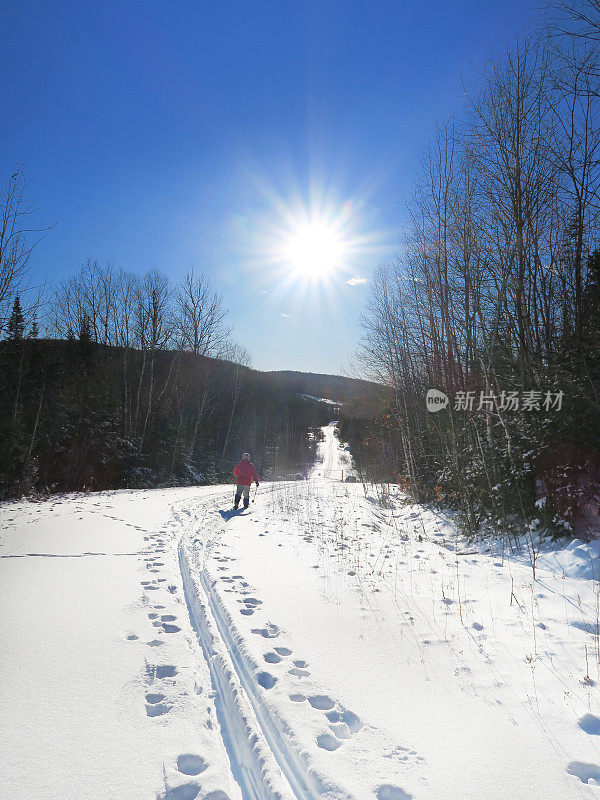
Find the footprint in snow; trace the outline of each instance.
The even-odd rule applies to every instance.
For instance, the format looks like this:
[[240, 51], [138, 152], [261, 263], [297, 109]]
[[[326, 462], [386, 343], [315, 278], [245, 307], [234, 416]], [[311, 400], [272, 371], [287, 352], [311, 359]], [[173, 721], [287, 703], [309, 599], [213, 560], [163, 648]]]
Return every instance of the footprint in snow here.
[[164, 623], [162, 623], [162, 627], [165, 632], [168, 633], [175, 633], [180, 632], [181, 628], [175, 625]]
[[171, 614], [161, 615], [161, 621], [164, 622], [172, 622], [176, 620], [178, 618], [174, 615]]
[[279, 636], [280, 630], [277, 626], [272, 624], [268, 624], [265, 628], [252, 629], [251, 632], [255, 634], [260, 635], [264, 638], [275, 638]]
[[163, 645], [164, 644], [163, 640], [155, 639], [148, 642], [147, 643], [148, 646], [153, 647], [158, 647]]
[[152, 705], [160, 703], [161, 701], [165, 699], [165, 695], [161, 693], [148, 693], [145, 695], [147, 703]]
[[306, 677], [310, 675], [310, 672], [307, 670], [303, 670], [295, 667], [289, 670], [288, 669], [288, 674], [290, 674], [300, 678]]
[[195, 776], [207, 769], [208, 763], [200, 756], [192, 754], [182, 754], [177, 759], [177, 770], [182, 773], [188, 775]]
[[288, 656], [292, 655], [292, 650], [288, 648], [284, 647], [276, 647], [274, 648], [277, 653], [282, 656]]
[[146, 704], [146, 712], [148, 717], [154, 717], [161, 716], [169, 712], [171, 706], [161, 702], [154, 704]]
[[388, 753], [384, 754], [385, 758], [397, 760], [403, 762], [409, 762], [413, 761], [417, 763], [424, 763], [424, 759], [418, 755], [416, 751], [401, 745], [399, 745]]
[[160, 680], [167, 678], [172, 678], [176, 676], [178, 672], [176, 667], [173, 665], [147, 665], [146, 671], [151, 680], [155, 679]]
[[253, 615], [255, 609], [251, 607], [245, 607], [247, 608], [240, 609], [240, 613], [243, 615], [250, 616], [248, 615]]
[[132, 633], [127, 635], [126, 638], [129, 641], [134, 641], [139, 639], [139, 637], [135, 634]]
[[312, 707], [319, 710], [323, 710], [327, 711], [333, 709], [336, 703], [329, 697], [325, 695], [314, 695], [308, 697], [308, 701]]
[[472, 625], [473, 629], [477, 630], [475, 631], [479, 631], [483, 630], [483, 625], [477, 622], [474, 622]]
[[330, 724], [330, 728], [333, 732], [336, 737], [341, 740], [350, 739], [352, 734], [347, 724], [343, 722], [339, 722]]
[[330, 722], [336, 724], [341, 722], [346, 725], [352, 734], [357, 733], [363, 727], [360, 718], [353, 712], [343, 708], [341, 711], [335, 710], [330, 711], [325, 715]]
[[303, 702], [307, 699], [305, 695], [301, 694], [292, 694], [288, 697], [294, 702]]
[[378, 800], [412, 800], [413, 795], [406, 792], [402, 789], [400, 787], [389, 784], [382, 784], [377, 789], [375, 793]]
[[333, 751], [342, 746], [340, 742], [336, 737], [331, 734], [325, 733], [327, 734], [320, 734], [317, 738], [317, 745], [321, 748], [329, 751]]
[[270, 689], [274, 686], [277, 681], [276, 677], [267, 672], [259, 672], [257, 676], [257, 681], [262, 688], [266, 689]]
[[280, 656], [275, 652], [268, 652], [264, 654], [264, 660], [268, 663], [278, 663], [282, 660]]
[[581, 729], [588, 734], [593, 735], [600, 735], [600, 718], [590, 713], [588, 713], [579, 719], [578, 724]]
[[573, 761], [568, 764], [566, 771], [570, 774], [574, 775], [580, 779], [584, 784], [588, 784], [591, 779], [593, 781], [600, 786], [600, 768], [598, 765], [586, 763], [585, 762]]

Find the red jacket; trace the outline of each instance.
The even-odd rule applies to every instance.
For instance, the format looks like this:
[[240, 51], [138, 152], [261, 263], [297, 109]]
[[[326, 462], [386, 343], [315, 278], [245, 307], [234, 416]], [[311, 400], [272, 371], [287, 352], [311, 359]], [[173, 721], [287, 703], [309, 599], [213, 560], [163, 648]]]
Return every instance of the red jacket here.
[[253, 480], [258, 484], [258, 476], [255, 468], [249, 460], [241, 460], [234, 468], [233, 475], [237, 477], [237, 485], [247, 486], [251, 486]]

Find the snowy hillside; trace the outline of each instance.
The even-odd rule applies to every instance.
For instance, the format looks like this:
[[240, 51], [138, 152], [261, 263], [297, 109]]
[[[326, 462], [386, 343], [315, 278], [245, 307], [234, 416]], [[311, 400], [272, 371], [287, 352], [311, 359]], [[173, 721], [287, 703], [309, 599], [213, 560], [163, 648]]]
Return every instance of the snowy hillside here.
[[400, 493], [382, 504], [360, 484], [341, 483], [352, 462], [331, 425], [325, 428], [319, 461], [308, 481], [262, 484], [248, 513], [232, 513], [232, 486], [62, 496], [42, 503], [9, 503], [0, 509], [1, 723], [2, 775], [0, 797], [54, 800], [280, 800], [443, 800], [600, 798], [599, 613], [598, 550], [578, 543], [560, 552], [538, 554], [535, 581], [526, 553], [485, 552], [466, 546], [446, 517], [405, 503]]

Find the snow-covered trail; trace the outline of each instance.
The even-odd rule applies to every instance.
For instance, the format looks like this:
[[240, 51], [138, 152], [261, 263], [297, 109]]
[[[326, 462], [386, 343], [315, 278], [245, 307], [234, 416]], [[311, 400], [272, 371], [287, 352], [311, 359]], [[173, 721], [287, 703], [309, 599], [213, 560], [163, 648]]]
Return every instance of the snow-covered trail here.
[[[4, 503], [0, 512], [0, 795], [2, 799], [111, 800], [151, 798], [190, 800], [198, 795], [198, 778], [213, 800], [241, 798], [220, 734], [212, 694], [210, 673], [189, 624], [177, 560], [178, 529], [172, 514], [172, 504], [198, 498], [198, 491], [177, 489], [155, 492], [116, 492], [58, 497], [43, 503]], [[224, 489], [205, 488], [202, 495], [213, 503], [224, 499]]]
[[319, 457], [312, 471], [311, 476], [312, 479], [323, 479], [340, 481], [351, 464], [351, 459], [345, 450], [341, 450], [339, 441], [336, 435], [336, 422], [333, 421], [322, 429], [324, 437], [323, 441], [319, 444], [318, 453]]
[[[262, 485], [249, 513], [232, 513], [230, 487], [75, 496], [40, 504], [8, 504], [0, 511], [2, 602], [2, 797], [242, 800], [446, 800], [504, 797], [527, 800], [600, 797], [600, 708], [598, 682], [598, 582], [563, 574], [564, 554], [539, 557], [536, 582], [523, 557], [502, 558], [466, 547], [447, 519], [423, 508], [407, 505], [399, 495], [383, 506], [359, 486], [343, 484], [335, 477], [348, 467], [348, 455], [336, 439], [333, 424], [327, 429], [311, 480]], [[570, 566], [591, 556], [588, 548], [569, 550]]]
[[[595, 588], [591, 581], [566, 582], [538, 567], [538, 581], [533, 585], [530, 569], [517, 560], [504, 562], [474, 553], [455, 554], [458, 541], [445, 522], [421, 509], [394, 504], [394, 509], [383, 509], [359, 487], [317, 480], [267, 488], [261, 498], [262, 508], [249, 515], [219, 521], [207, 547], [196, 541], [196, 567], [210, 604], [220, 621], [220, 634], [235, 657], [244, 691], [266, 703], [281, 739], [289, 740], [294, 764], [300, 759], [318, 780], [319, 790], [339, 797], [384, 798], [480, 798], [498, 795], [520, 798], [592, 797], [597, 791], [583, 781], [600, 778], [596, 738], [600, 730], [597, 689], [585, 659], [593, 647]], [[335, 454], [344, 452], [328, 434], [322, 446], [325, 477], [340, 466]]]

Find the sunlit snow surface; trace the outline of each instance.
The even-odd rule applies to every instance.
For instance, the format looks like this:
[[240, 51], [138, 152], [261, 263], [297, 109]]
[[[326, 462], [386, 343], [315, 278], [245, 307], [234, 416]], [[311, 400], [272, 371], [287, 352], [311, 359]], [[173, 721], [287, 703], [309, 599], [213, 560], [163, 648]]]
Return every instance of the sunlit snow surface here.
[[231, 514], [232, 487], [69, 495], [40, 503], [5, 503], [0, 510], [1, 707], [2, 798], [113, 800], [226, 800], [264, 798], [407, 800], [509, 798], [528, 800], [600, 797], [599, 611], [598, 548], [580, 543], [538, 554], [535, 582], [526, 552], [514, 553], [498, 545], [490, 554], [463, 541], [447, 516], [405, 503], [400, 493], [381, 503], [375, 488], [339, 482], [353, 464], [329, 425], [310, 480], [262, 485], [249, 513]]

